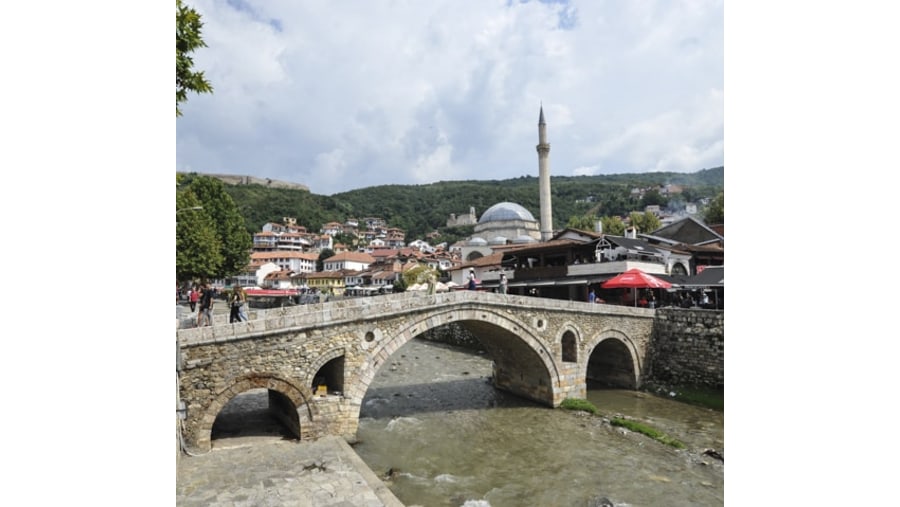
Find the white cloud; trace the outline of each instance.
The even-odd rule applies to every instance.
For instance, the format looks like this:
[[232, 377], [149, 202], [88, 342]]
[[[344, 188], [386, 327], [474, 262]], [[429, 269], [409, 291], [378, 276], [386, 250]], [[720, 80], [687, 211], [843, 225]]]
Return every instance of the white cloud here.
[[610, 172], [665, 170], [693, 171], [722, 164], [723, 12], [722, 2], [628, 2], [611, 4], [574, 0], [564, 3], [485, 1], [367, 1], [327, 2], [194, 0], [204, 20], [204, 37], [209, 46], [195, 55], [196, 68], [205, 70], [216, 91], [211, 95], [190, 95], [177, 124], [177, 167], [199, 171], [247, 174], [307, 184], [313, 192], [327, 194], [376, 184], [409, 184], [451, 179], [500, 179], [536, 173], [537, 109], [543, 103], [551, 146], [551, 172], [563, 176], [590, 168]]

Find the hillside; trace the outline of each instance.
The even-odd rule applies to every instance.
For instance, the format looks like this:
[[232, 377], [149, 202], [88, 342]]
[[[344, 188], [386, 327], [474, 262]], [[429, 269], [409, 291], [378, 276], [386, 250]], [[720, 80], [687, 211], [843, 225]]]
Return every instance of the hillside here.
[[[383, 217], [390, 225], [406, 230], [408, 240], [421, 238], [428, 232], [439, 230], [451, 241], [463, 231], [447, 230], [445, 226], [450, 213], [465, 214], [474, 206], [477, 216], [498, 202], [508, 201], [518, 203], [539, 217], [538, 177], [522, 177], [504, 180], [443, 181], [424, 185], [389, 185], [363, 188], [330, 196], [318, 195], [296, 188], [276, 188], [254, 184], [226, 185], [225, 189], [232, 197], [243, 215], [251, 232], [257, 232], [265, 222], [279, 221], [284, 217], [294, 217], [310, 231], [318, 231], [322, 224], [331, 221], [343, 222], [348, 217], [362, 218], [368, 216]], [[557, 228], [564, 226], [570, 216], [587, 214], [591, 210], [599, 216], [624, 215], [660, 199], [658, 195], [650, 194], [642, 201], [631, 196], [630, 189], [652, 187], [667, 184], [681, 185], [684, 191], [680, 196], [657, 203], [676, 209], [685, 202], [695, 202], [704, 197], [713, 197], [724, 189], [724, 167], [719, 167], [691, 173], [649, 173], [570, 177], [562, 176], [551, 177], [552, 206], [554, 223]]]

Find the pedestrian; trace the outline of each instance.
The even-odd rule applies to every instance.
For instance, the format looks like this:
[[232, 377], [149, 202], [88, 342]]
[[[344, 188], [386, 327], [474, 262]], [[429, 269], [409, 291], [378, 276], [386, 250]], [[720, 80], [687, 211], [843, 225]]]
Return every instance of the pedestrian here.
[[240, 300], [241, 304], [239, 305], [238, 312], [238, 316], [241, 322], [245, 322], [249, 320], [248, 316], [246, 311], [248, 306], [247, 295], [243, 288], [239, 286], [238, 288]]
[[592, 287], [589, 291], [588, 298], [588, 302], [591, 303], [595, 303], [596, 299], [596, 295], [593, 288]]
[[230, 323], [239, 322], [246, 322], [248, 319], [245, 311], [246, 301], [246, 294], [242, 287], [237, 286], [233, 289], [230, 301], [230, 306], [231, 304], [229, 321]]
[[188, 298], [191, 312], [194, 312], [196, 310], [196, 306], [199, 298], [198, 287], [195, 286], [191, 289], [189, 289]]
[[213, 292], [211, 288], [205, 283], [201, 285], [201, 293], [199, 301], [199, 309], [197, 321], [197, 327], [213, 325], [212, 324]]
[[239, 296], [237, 287], [232, 289], [232, 290], [228, 299], [229, 305], [229, 323], [233, 323], [239, 321], [238, 312], [240, 302], [239, 301]]
[[505, 273], [501, 273], [500, 276], [500, 282], [499, 286], [500, 294], [507, 294], [508, 286], [508, 281], [506, 276]]
[[468, 290], [476, 290], [477, 283], [475, 275], [474, 268], [470, 268], [468, 278]]
[[427, 295], [431, 295], [435, 294], [436, 286], [436, 278], [434, 274], [435, 273], [430, 273], [428, 278], [427, 287]]

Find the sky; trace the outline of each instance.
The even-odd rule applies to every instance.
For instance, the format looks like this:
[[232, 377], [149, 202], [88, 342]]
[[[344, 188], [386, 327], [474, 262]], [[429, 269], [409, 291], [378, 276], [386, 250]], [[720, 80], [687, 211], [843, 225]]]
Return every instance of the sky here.
[[326, 195], [382, 184], [419, 184], [450, 180], [485, 180], [537, 176], [537, 123], [541, 106], [547, 123], [551, 176], [665, 171], [690, 172], [724, 165], [724, 17], [722, 1], [621, 1], [395, 0], [391, 1], [189, 0], [204, 22], [202, 35], [208, 46], [194, 52], [195, 69], [204, 71], [215, 93], [189, 95], [176, 126], [176, 171], [248, 175], [305, 184], [313, 193]]

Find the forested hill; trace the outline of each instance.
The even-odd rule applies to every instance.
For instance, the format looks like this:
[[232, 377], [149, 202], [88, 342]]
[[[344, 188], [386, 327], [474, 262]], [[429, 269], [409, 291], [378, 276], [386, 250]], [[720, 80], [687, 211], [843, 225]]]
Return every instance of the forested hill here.
[[[257, 233], [266, 222], [280, 222], [283, 217], [294, 217], [311, 232], [317, 232], [322, 225], [330, 221], [344, 222], [345, 218], [382, 217], [391, 226], [405, 230], [407, 241], [423, 238], [426, 233], [436, 230], [447, 232], [445, 226], [450, 214], [464, 215], [473, 206], [478, 216], [495, 203], [507, 201], [518, 203], [539, 217], [539, 185], [537, 177], [522, 177], [507, 180], [445, 181], [422, 185], [392, 185], [369, 187], [327, 196], [314, 194], [303, 190], [287, 188], [270, 188], [260, 185], [225, 185], [245, 219], [249, 231]], [[719, 167], [691, 173], [662, 172], [587, 176], [551, 176], [552, 207], [554, 224], [557, 228], [563, 227], [571, 216], [590, 214], [599, 216], [624, 215], [650, 204], [677, 209], [687, 202], [696, 202], [705, 197], [711, 198], [724, 191], [724, 167]], [[666, 184], [682, 185], [683, 193], [671, 199], [662, 198], [653, 191], [640, 200], [631, 196], [631, 189], [654, 187]]]

